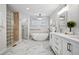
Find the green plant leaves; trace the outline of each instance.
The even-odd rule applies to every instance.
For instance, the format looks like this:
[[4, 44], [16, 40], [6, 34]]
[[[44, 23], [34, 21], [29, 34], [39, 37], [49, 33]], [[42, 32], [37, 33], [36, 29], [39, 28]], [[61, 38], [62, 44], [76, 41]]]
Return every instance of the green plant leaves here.
[[76, 26], [76, 22], [72, 21], [68, 21], [70, 22], [67, 22], [67, 26], [70, 28], [72, 28]]

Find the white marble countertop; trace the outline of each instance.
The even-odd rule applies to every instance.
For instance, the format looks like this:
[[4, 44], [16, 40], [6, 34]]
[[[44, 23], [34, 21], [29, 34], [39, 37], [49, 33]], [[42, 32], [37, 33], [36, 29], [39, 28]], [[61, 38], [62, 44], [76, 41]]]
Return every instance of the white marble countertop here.
[[52, 32], [52, 34], [65, 38], [70, 41], [72, 41], [79, 44], [79, 36], [77, 35], [70, 35], [62, 33]]

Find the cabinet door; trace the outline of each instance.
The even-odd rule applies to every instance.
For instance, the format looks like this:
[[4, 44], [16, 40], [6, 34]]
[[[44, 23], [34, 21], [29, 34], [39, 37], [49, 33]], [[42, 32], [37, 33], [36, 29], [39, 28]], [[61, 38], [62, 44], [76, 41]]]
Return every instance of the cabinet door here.
[[66, 39], [63, 38], [63, 55], [71, 55], [72, 53], [72, 43], [71, 42], [66, 40]]
[[55, 54], [59, 54], [57, 52], [57, 49], [55, 45], [56, 45], [55, 42], [55, 38], [56, 40], [55, 35], [52, 35], [52, 39], [51, 43], [52, 41], [52, 46], [51, 46], [53, 50], [55, 53]]
[[62, 54], [62, 41], [61, 37], [59, 37], [55, 36], [55, 41], [54, 39], [55, 45], [54, 43], [55, 48], [55, 52], [59, 55], [60, 54]]
[[75, 43], [73, 43], [73, 52], [72, 50], [73, 55], [79, 55], [79, 45]]

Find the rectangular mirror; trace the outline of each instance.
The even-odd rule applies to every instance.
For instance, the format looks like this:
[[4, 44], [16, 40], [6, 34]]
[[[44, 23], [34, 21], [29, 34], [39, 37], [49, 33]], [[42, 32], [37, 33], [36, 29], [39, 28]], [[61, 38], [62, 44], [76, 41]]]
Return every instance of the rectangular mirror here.
[[57, 23], [58, 32], [63, 33], [66, 31], [67, 27], [66, 23], [67, 25], [67, 21], [68, 11], [68, 6], [65, 5], [63, 8], [61, 8], [57, 14], [57, 18], [56, 25]]

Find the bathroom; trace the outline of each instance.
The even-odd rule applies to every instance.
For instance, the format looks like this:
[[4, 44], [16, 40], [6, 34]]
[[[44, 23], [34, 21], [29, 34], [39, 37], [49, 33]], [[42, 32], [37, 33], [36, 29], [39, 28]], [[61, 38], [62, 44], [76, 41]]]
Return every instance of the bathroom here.
[[[4, 42], [2, 43], [0, 43], [0, 45], [2, 44], [5, 46], [0, 46], [0, 51], [3, 51], [1, 52], [0, 53], [0, 54], [7, 55], [79, 55], [79, 45], [78, 47], [79, 41], [79, 17], [78, 19], [79, 11], [79, 4], [3, 4], [5, 5], [0, 5], [1, 6], [0, 8], [0, 15], [4, 16], [5, 22], [4, 22], [0, 20], [0, 22], [3, 22], [1, 23], [0, 24], [0, 29], [5, 29], [1, 32], [3, 32], [2, 37], [0, 37], [1, 38], [5, 40], [1, 41], [0, 39], [0, 42]], [[70, 29], [67, 25], [69, 21], [73, 21], [74, 22], [76, 26]], [[2, 15], [1, 13], [2, 11], [3, 13]], [[6, 37], [7, 35], [7, 39]], [[7, 26], [6, 25], [7, 23]], [[7, 28], [7, 31], [6, 29]]]

